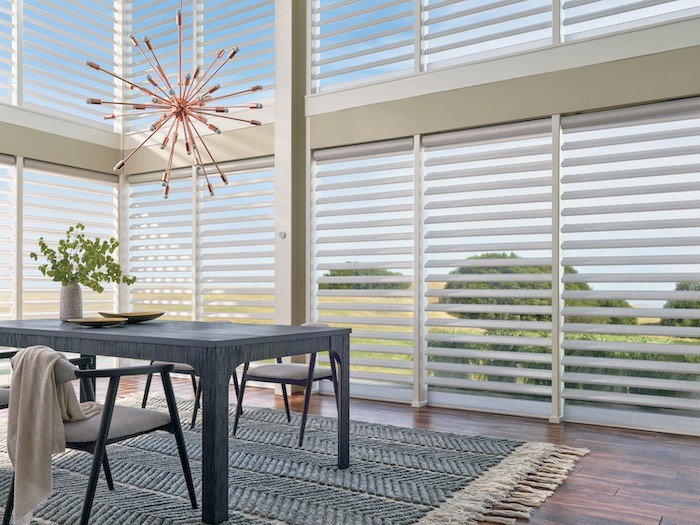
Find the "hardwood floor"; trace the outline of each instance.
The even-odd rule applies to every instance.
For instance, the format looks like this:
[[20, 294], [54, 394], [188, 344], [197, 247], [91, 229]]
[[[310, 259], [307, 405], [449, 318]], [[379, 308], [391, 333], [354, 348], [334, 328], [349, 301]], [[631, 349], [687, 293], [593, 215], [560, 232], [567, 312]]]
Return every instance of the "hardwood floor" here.
[[[353, 399], [351, 403], [351, 419], [466, 434], [475, 434], [535, 441], [544, 441], [591, 449], [591, 453], [580, 460], [575, 470], [567, 480], [541, 508], [535, 510], [529, 523], [535, 525], [700, 525], [700, 438], [566, 423], [557, 425], [533, 419], [436, 408], [414, 409], [405, 405]], [[246, 404], [283, 410], [282, 398], [265, 389], [248, 388], [246, 392]], [[330, 416], [336, 415], [332, 396], [313, 395], [310, 408], [310, 413]], [[193, 397], [190, 380], [176, 379], [175, 384], [176, 396]], [[142, 392], [144, 380], [125, 381], [119, 394]], [[301, 412], [303, 395], [292, 395], [291, 402], [293, 410]], [[158, 381], [153, 382], [158, 392]]]

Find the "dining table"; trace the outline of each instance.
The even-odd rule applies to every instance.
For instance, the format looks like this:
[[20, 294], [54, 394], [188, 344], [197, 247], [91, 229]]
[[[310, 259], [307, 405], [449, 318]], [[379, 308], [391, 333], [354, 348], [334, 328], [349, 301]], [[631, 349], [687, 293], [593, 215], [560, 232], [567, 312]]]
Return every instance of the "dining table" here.
[[229, 431], [229, 384], [231, 376], [238, 365], [246, 362], [325, 351], [333, 352], [339, 360], [338, 380], [337, 467], [345, 470], [349, 465], [349, 345], [350, 329], [316, 326], [299, 326], [248, 324], [225, 322], [197, 322], [162, 320], [98, 328], [86, 327], [54, 319], [0, 321], [0, 346], [20, 348], [35, 345], [45, 345], [59, 351], [95, 356], [109, 356], [134, 359], [178, 362], [192, 365], [200, 378], [203, 398], [202, 409], [202, 521], [207, 524], [218, 524], [228, 519], [229, 505], [228, 483]]

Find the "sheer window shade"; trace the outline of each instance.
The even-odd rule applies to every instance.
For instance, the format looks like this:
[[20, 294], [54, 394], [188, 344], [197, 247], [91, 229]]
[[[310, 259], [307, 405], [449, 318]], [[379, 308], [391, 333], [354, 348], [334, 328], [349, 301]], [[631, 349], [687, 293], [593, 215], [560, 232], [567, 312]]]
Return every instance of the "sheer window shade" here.
[[700, 260], [699, 213], [700, 191], [700, 100], [690, 99], [562, 119], [563, 261], [579, 270], [564, 276], [565, 283], [589, 285], [564, 291], [564, 349], [566, 413], [572, 419], [677, 430], [700, 429], [700, 383], [700, 309], [700, 273], [696, 270]]
[[12, 318], [14, 295], [13, 297], [15, 263], [14, 250], [14, 239], [16, 235], [15, 192], [15, 176], [13, 165], [14, 159], [10, 157], [0, 156], [0, 319], [8, 319]]
[[[226, 0], [209, 0], [199, 4], [200, 17], [203, 21], [198, 29], [198, 35], [201, 42], [202, 63], [208, 66], [222, 47], [228, 50], [234, 47], [240, 47], [240, 52], [216, 75], [216, 82], [223, 87], [215, 96], [224, 96], [219, 105], [243, 105], [254, 102], [262, 103], [266, 106], [274, 101], [274, 46], [275, 4], [274, 0], [244, 0], [233, 2]], [[261, 112], [242, 109], [231, 109], [230, 115], [240, 118], [249, 118], [261, 120]], [[225, 95], [245, 90], [255, 85], [262, 85], [264, 90], [240, 96], [226, 97]], [[221, 129], [241, 125], [225, 119], [213, 119]]]
[[273, 159], [270, 157], [253, 161], [235, 162], [221, 165], [230, 182], [228, 186], [217, 186], [215, 198], [210, 198], [205, 188], [200, 188], [200, 204], [198, 214], [198, 234], [197, 257], [199, 268], [199, 301], [201, 316], [204, 320], [230, 320], [239, 322], [270, 323], [274, 322], [275, 204], [275, 191]]
[[[130, 0], [131, 23], [127, 34], [132, 34], [140, 41], [142, 50], [155, 65], [154, 59], [143, 42], [146, 36], [150, 39], [162, 67], [172, 86], [177, 84], [178, 60], [178, 35], [176, 21], [176, 13], [180, 6], [180, 0]], [[149, 74], [162, 86], [162, 82], [135, 46], [128, 42], [126, 59], [130, 72], [127, 78], [137, 84], [150, 86], [146, 78]], [[185, 2], [183, 6], [183, 28], [182, 35], [183, 55], [182, 72], [192, 72], [193, 68], [192, 53], [187, 51], [192, 49], [193, 38], [192, 13], [192, 2]], [[124, 123], [124, 131], [135, 131], [147, 129], [159, 117], [136, 111]], [[135, 90], [125, 89], [127, 101], [135, 103], [148, 103], [152, 98]]]
[[619, 0], [615, 2], [592, 0], [565, 0], [562, 4], [562, 40], [567, 41], [591, 37], [612, 32], [625, 31], [644, 26], [699, 15], [700, 9], [696, 0]]
[[471, 0], [423, 0], [422, 4], [423, 38], [424, 42], [423, 55], [428, 69], [460, 62], [483, 59], [492, 56], [524, 51], [529, 48], [549, 46], [552, 41], [552, 0], [504, 0], [492, 2], [475, 2]]
[[114, 30], [115, 10], [113, 1], [95, 0], [89, 3], [73, 0], [58, 2], [47, 0], [23, 0], [23, 95], [24, 104], [44, 107], [53, 112], [90, 120], [107, 128], [111, 127], [101, 119], [102, 115], [112, 112], [109, 108], [97, 105], [86, 105], [85, 100], [90, 97], [112, 100], [114, 96], [114, 80], [106, 74], [89, 74], [84, 62], [88, 58], [101, 65], [105, 70], [113, 71], [115, 63]]
[[[165, 311], [170, 318], [197, 320], [230, 320], [244, 322], [272, 322], [274, 315], [274, 186], [273, 158], [267, 157], [221, 164], [229, 180], [229, 185], [217, 184], [214, 198], [197, 181], [197, 195], [193, 197], [192, 170], [187, 168], [173, 172], [169, 199], [163, 199], [159, 173], [130, 176], [129, 248], [131, 273], [139, 278], [132, 288], [131, 302], [134, 308]], [[209, 176], [215, 172], [212, 166], [206, 166]]]
[[162, 199], [161, 172], [129, 177], [129, 273], [138, 279], [131, 289], [131, 305], [136, 310], [152, 310], [165, 311], [168, 319], [193, 320], [193, 211], [191, 168], [173, 171], [170, 184], [171, 188], [169, 198]]
[[427, 381], [430, 399], [454, 399], [454, 395], [491, 396], [491, 400], [463, 401], [476, 407], [503, 407], [504, 398], [508, 398], [508, 410], [543, 415], [548, 413], [551, 390], [551, 161], [551, 122], [544, 120], [428, 136], [424, 138], [423, 187], [423, 259], [427, 301], [425, 323], [427, 346]]
[[311, 49], [311, 67], [312, 89], [317, 92], [349, 86], [369, 81], [375, 81], [411, 73], [414, 67], [414, 2], [410, 0], [312, 0], [311, 5], [312, 34]]
[[7, 103], [11, 102], [13, 90], [13, 36], [15, 28], [15, 22], [13, 14], [13, 0], [0, 0], [0, 101]]
[[[67, 174], [72, 170], [63, 166], [55, 166], [42, 162], [27, 160], [24, 165], [22, 218], [23, 224], [23, 263], [22, 280], [23, 294], [22, 309], [24, 318], [58, 318], [60, 284], [41, 274], [36, 267], [41, 263], [29, 259], [29, 252], [38, 252], [38, 238], [43, 237], [49, 245], [55, 249], [59, 239], [64, 238], [67, 229], [79, 222], [85, 225], [85, 236], [105, 238], [117, 237], [117, 180], [116, 176], [77, 170], [73, 176]], [[86, 317], [96, 315], [98, 311], [112, 311], [116, 305], [116, 287], [112, 284], [105, 284], [105, 291], [100, 294], [82, 286], [83, 312]], [[77, 217], [76, 210], [81, 210]]]
[[396, 398], [387, 387], [403, 386], [409, 388], [413, 381], [413, 257], [413, 203], [414, 195], [412, 138], [381, 143], [318, 151], [314, 153], [311, 200], [313, 221], [312, 242], [312, 317], [314, 321], [352, 328], [351, 347], [351, 378], [381, 386], [379, 396]]

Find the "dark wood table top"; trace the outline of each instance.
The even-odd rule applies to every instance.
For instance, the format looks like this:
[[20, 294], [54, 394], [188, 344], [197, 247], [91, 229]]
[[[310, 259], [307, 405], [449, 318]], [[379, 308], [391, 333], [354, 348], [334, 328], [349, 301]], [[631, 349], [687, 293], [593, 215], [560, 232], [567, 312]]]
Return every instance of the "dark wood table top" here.
[[42, 319], [40, 320], [18, 320], [0, 321], [0, 333], [17, 335], [26, 334], [44, 335], [72, 339], [163, 344], [172, 346], [220, 348], [257, 343], [291, 341], [312, 337], [341, 335], [350, 333], [351, 329], [313, 326], [299, 326], [248, 324], [225, 322], [200, 322], [157, 320], [140, 323], [98, 328], [85, 327], [55, 319]]

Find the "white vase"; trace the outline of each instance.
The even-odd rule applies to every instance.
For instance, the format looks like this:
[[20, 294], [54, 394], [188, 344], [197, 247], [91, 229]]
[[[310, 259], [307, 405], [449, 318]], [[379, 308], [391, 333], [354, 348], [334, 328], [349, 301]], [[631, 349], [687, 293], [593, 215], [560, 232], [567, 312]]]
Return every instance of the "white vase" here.
[[64, 285], [62, 285], [60, 295], [60, 309], [59, 316], [61, 321], [65, 321], [72, 319], [82, 318], [82, 295], [80, 285], [76, 282], [69, 282]]

